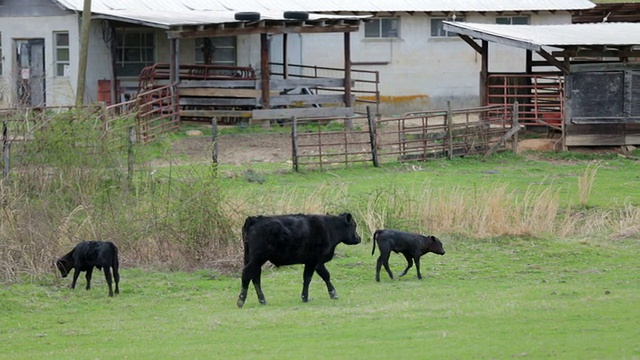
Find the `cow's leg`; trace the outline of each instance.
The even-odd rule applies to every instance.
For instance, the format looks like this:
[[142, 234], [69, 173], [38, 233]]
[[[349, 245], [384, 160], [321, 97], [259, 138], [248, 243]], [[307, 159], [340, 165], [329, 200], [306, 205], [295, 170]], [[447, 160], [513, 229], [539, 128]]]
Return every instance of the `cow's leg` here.
[[78, 269], [74, 268], [73, 280], [72, 281], [71, 288], [74, 290], [77, 282], [77, 280], [80, 274], [80, 271]]
[[120, 282], [119, 270], [117, 266], [115, 267], [113, 267], [113, 274], [115, 285], [115, 294], [119, 294], [119, 280]]
[[109, 266], [105, 266], [103, 270], [104, 270], [104, 273], [106, 281], [108, 285], [109, 291], [109, 296], [112, 297], [113, 297], [112, 283], [112, 276], [111, 271]]
[[338, 299], [338, 296], [335, 288], [331, 282], [330, 279], [330, 274], [324, 263], [321, 264], [320, 264], [316, 267], [316, 271], [321, 278], [323, 279], [326, 284], [329, 295], [331, 299]]
[[420, 269], [420, 256], [415, 256], [416, 270], [417, 268], [417, 275], [418, 279], [422, 279], [422, 277]]
[[407, 274], [408, 270], [413, 266], [413, 259], [410, 255], [404, 254], [405, 257], [407, 261], [407, 265], [403, 272], [398, 276], [401, 277]]
[[303, 287], [301, 297], [303, 302], [308, 302], [308, 291], [311, 280], [317, 264], [313, 264], [307, 263], [304, 268], [303, 275]]
[[264, 305], [266, 304], [266, 300], [263, 293], [261, 289], [261, 267], [258, 267], [255, 272], [255, 274], [252, 279], [253, 284], [258, 298], [260, 303], [260, 304]]

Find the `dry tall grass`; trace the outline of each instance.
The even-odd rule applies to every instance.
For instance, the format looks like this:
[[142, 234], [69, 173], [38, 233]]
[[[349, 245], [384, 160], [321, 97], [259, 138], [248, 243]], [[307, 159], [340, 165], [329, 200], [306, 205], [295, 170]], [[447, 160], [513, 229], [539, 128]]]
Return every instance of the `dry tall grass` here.
[[[79, 241], [90, 239], [112, 240], [119, 245], [123, 266], [150, 266], [179, 269], [219, 266], [236, 270], [241, 266], [240, 228], [246, 216], [258, 214], [309, 213], [335, 213], [349, 211], [356, 216], [362, 237], [369, 240], [376, 229], [389, 228], [439, 235], [455, 234], [475, 238], [503, 236], [578, 237], [612, 234], [613, 240], [639, 236], [640, 207], [630, 204], [610, 209], [561, 207], [557, 188], [552, 186], [542, 189], [530, 188], [523, 191], [508, 190], [506, 185], [468, 190], [460, 188], [434, 188], [422, 183], [408, 188], [386, 187], [364, 194], [353, 191], [346, 185], [323, 185], [306, 195], [294, 188], [286, 191], [252, 193], [222, 186], [209, 167], [181, 168], [179, 175], [170, 166], [159, 171], [140, 166], [131, 182], [123, 171], [123, 153], [86, 145], [88, 136], [84, 133], [69, 141], [66, 128], [48, 128], [48, 138], [16, 155], [20, 160], [9, 179], [0, 180], [0, 278], [8, 282], [23, 276], [52, 272], [55, 259], [68, 251]], [[582, 204], [587, 204], [599, 164], [594, 164], [579, 178], [579, 199]]]

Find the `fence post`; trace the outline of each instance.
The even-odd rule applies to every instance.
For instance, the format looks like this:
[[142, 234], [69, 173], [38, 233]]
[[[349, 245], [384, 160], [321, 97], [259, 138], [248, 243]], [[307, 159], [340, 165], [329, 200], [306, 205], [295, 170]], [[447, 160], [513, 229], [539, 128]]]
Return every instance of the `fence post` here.
[[218, 136], [217, 121], [217, 117], [213, 116], [211, 121], [212, 129], [212, 161], [214, 168], [215, 173], [217, 174], [218, 162]]
[[291, 118], [292, 124], [292, 159], [293, 167], [296, 172], [299, 172], [298, 157], [298, 146], [297, 139], [298, 141], [297, 126], [297, 119], [295, 116]]
[[367, 112], [367, 116], [369, 128], [370, 141], [372, 158], [373, 166], [378, 167], [379, 166], [377, 152], [376, 125], [374, 117], [369, 106], [366, 107]]
[[[516, 100], [513, 105], [512, 116], [512, 127], [515, 128], [519, 128], [519, 104]], [[512, 146], [514, 154], [515, 153], [517, 153], [518, 149], [518, 132], [516, 132], [513, 137], [513, 141]]]
[[4, 168], [3, 177], [6, 178], [9, 176], [10, 166], [10, 143], [8, 140], [8, 128], [7, 123], [5, 120], [3, 123], [3, 144], [4, 164]]
[[447, 105], [446, 124], [448, 136], [448, 157], [450, 160], [453, 159], [453, 125], [452, 127], [453, 121], [452, 115], [451, 102], [447, 100]]
[[134, 126], [129, 126], [128, 129], [127, 156], [128, 154], [127, 169], [127, 179], [130, 186], [133, 175], [133, 167], [134, 159], [133, 144], [135, 139]]

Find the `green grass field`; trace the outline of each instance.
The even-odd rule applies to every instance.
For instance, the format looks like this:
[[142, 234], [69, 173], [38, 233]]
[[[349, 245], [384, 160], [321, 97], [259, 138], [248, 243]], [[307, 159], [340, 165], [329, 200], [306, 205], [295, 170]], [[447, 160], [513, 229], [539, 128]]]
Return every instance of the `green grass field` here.
[[[537, 159], [500, 153], [485, 162], [472, 158], [429, 162], [294, 173], [272, 165], [220, 166], [219, 188], [225, 192], [222, 209], [237, 211], [234, 227], [240, 216], [253, 211], [354, 211], [364, 243], [354, 246], [339, 245], [336, 258], [327, 265], [341, 299], [332, 301], [317, 274], [310, 285], [310, 303], [301, 303], [302, 267], [264, 268], [262, 282], [268, 305], [260, 306], [251, 285], [244, 309], [235, 307], [240, 288], [239, 271], [218, 271], [207, 264], [192, 272], [163, 270], [171, 265], [129, 266], [121, 270], [121, 295], [109, 299], [102, 273], [94, 272], [93, 289], [85, 292], [83, 275], [75, 290], [68, 289], [71, 279], [61, 279], [51, 271], [21, 276], [0, 286], [0, 359], [111, 359], [243, 359], [506, 359], [510, 358], [607, 359], [640, 359], [640, 162], [612, 155], [538, 154]], [[445, 256], [429, 254], [422, 259], [423, 281], [417, 280], [414, 268], [401, 280], [390, 280], [383, 271], [381, 283], [374, 282], [376, 256], [371, 256], [370, 229], [386, 217], [385, 224], [416, 231], [433, 225], [447, 252]], [[160, 169], [150, 183], [159, 200], [141, 211], [164, 213], [161, 186], [184, 188], [193, 198], [178, 198], [190, 215], [207, 206], [210, 177], [193, 166]], [[63, 214], [62, 223], [79, 234], [90, 233], [85, 229], [99, 226], [108, 216], [74, 210]], [[145, 250], [145, 238], [122, 242], [125, 257]], [[30, 250], [29, 241], [47, 238], [29, 230], [14, 242]], [[405, 265], [403, 256], [392, 254], [391, 269], [398, 274]], [[581, 198], [585, 185], [578, 185], [595, 166], [588, 196]], [[264, 183], [248, 182], [247, 168], [264, 176]], [[23, 223], [3, 213], [18, 234]], [[118, 211], [140, 204], [110, 204]], [[200, 183], [181, 180], [190, 176], [205, 179]], [[489, 218], [509, 220], [509, 224], [490, 223]], [[126, 217], [120, 225], [129, 226], [133, 221]], [[166, 213], [182, 208], [166, 206]], [[456, 216], [447, 219], [447, 212], [456, 212]], [[157, 218], [169, 224], [170, 217]]]
[[[639, 265], [640, 245], [636, 239], [614, 242], [589, 241], [575, 242], [552, 239], [500, 239], [483, 241], [443, 238], [447, 254], [443, 256], [428, 254], [424, 259], [422, 269], [425, 279], [418, 281], [413, 268], [406, 277], [393, 281], [383, 274], [380, 284], [373, 281], [375, 256], [370, 255], [370, 244], [338, 247], [338, 258], [328, 265], [341, 299], [331, 301], [322, 282], [316, 275], [310, 287], [310, 303], [300, 302], [301, 267], [269, 268], [263, 272], [263, 286], [268, 304], [260, 306], [251, 287], [244, 309], [234, 306], [240, 287], [238, 276], [226, 276], [204, 270], [191, 273], [122, 269], [121, 295], [107, 298], [105, 280], [95, 276], [92, 290], [84, 291], [84, 278], [75, 292], [67, 288], [70, 280], [46, 276], [35, 282], [4, 286], [0, 292], [0, 359], [72, 358], [76, 359], [131, 358], [135, 359], [216, 358], [328, 359], [447, 358], [455, 359], [550, 358], [575, 359], [634, 359], [640, 357], [640, 284]], [[400, 255], [393, 255], [391, 269], [398, 273], [404, 265]]]

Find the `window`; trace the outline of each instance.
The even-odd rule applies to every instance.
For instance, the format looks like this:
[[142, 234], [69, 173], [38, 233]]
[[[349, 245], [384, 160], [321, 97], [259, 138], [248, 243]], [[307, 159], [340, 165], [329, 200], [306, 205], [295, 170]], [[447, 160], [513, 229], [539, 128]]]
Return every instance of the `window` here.
[[497, 17], [496, 20], [496, 24], [513, 25], [528, 25], [530, 19], [526, 16], [514, 16], [512, 17]]
[[368, 22], [365, 23], [364, 32], [365, 30], [365, 38], [398, 38], [399, 18], [375, 18], [377, 19], [372, 19]]
[[464, 17], [457, 17], [453, 18], [435, 18], [431, 19], [431, 37], [454, 37], [458, 34], [447, 32], [443, 30], [443, 22], [445, 21], [464, 22]]
[[[235, 66], [237, 62], [236, 55], [236, 36], [227, 36], [225, 37], [220, 37], [208, 38], [211, 42], [211, 50], [212, 64], [227, 65]], [[203, 64], [205, 55], [205, 38], [196, 38], [195, 45], [195, 62], [198, 64]]]
[[55, 71], [55, 75], [59, 77], [68, 77], [69, 75], [70, 58], [69, 47], [69, 32], [54, 32], [54, 53]]
[[154, 64], [155, 60], [154, 52], [155, 46], [155, 37], [153, 32], [149, 31], [144, 31], [132, 29], [118, 29], [116, 32], [116, 69], [118, 76], [138, 76], [143, 68]]

